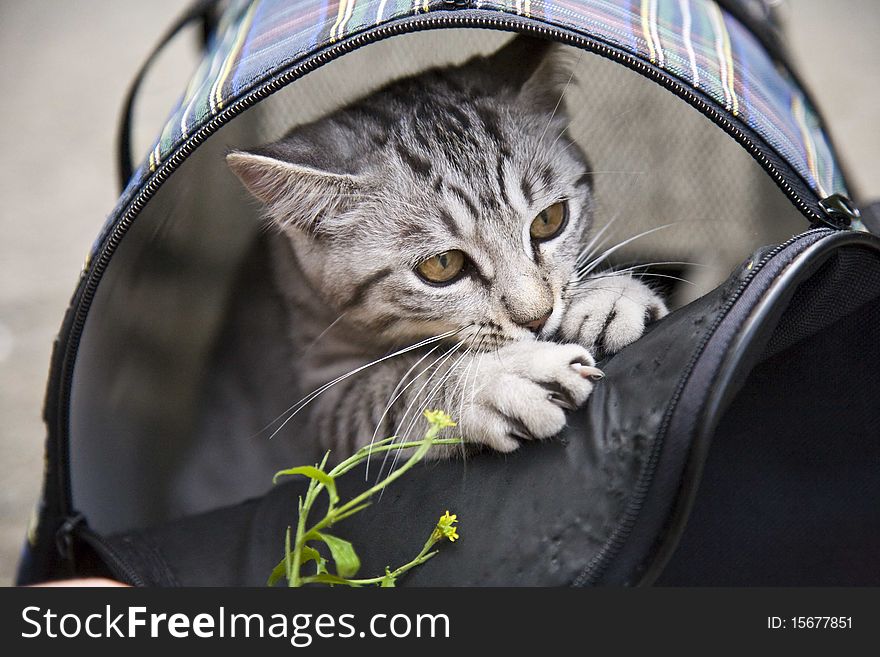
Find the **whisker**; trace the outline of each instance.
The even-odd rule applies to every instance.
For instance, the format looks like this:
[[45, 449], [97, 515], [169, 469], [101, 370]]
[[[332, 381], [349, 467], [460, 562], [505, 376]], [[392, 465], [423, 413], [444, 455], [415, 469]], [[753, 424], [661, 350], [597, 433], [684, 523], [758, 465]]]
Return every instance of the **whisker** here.
[[315, 344], [318, 342], [328, 333], [347, 315], [347, 311], [344, 312], [336, 319], [330, 324], [316, 337], [306, 346], [302, 353], [302, 356], [308, 354]]
[[[469, 377], [474, 365], [475, 359], [471, 359], [465, 371], [465, 374], [463, 378], [461, 387], [462, 391], [466, 390], [468, 378]], [[464, 402], [465, 396], [463, 393], [460, 397], [458, 419], [464, 416]], [[484, 330], [485, 326], [481, 326], [477, 333], [474, 336], [472, 343], [479, 337], [481, 332]], [[483, 340], [481, 339], [479, 344], [473, 351], [479, 352], [481, 348]]]
[[307, 395], [282, 413], [253, 436], [254, 437], [267, 430], [289, 413], [289, 415], [269, 437], [271, 439], [303, 408], [325, 391], [344, 380], [368, 368], [392, 358], [444, 339], [458, 333], [464, 329], [461, 328], [431, 337], [370, 362], [346, 373], [321, 386]]
[[607, 222], [587, 244], [581, 252], [576, 260], [575, 269], [578, 269], [580, 265], [588, 259], [592, 257], [595, 248], [600, 248], [597, 244], [604, 234], [616, 221], [621, 215], [619, 211], [612, 219]]
[[[468, 367], [461, 390], [461, 399], [459, 416], [455, 419], [460, 425], [464, 417], [464, 401], [467, 396], [467, 382], [472, 369], [474, 374], [471, 385], [473, 393], [471, 397], [471, 407], [475, 398], [475, 391], [476, 383], [484, 355], [483, 346], [486, 336], [484, 335], [474, 351], [479, 354], [479, 360], [472, 358]], [[463, 442], [459, 447], [463, 461], [466, 461], [467, 451], [465, 444]]]
[[440, 369], [452, 356], [457, 351], [464, 345], [465, 341], [463, 340], [458, 342], [452, 347], [439, 359], [428, 368], [433, 370], [428, 376], [426, 380], [416, 392], [404, 411], [393, 433], [394, 436], [399, 436], [403, 424], [422, 393]]
[[413, 428], [416, 422], [420, 420], [424, 411], [431, 402], [440, 388], [451, 376], [464, 359], [472, 352], [472, 346], [468, 346], [456, 359], [449, 367], [425, 398], [424, 402], [419, 409], [419, 412], [412, 415], [412, 418], [403, 435], [409, 435]]
[[600, 291], [617, 293], [618, 298], [629, 300], [638, 304], [638, 300], [627, 294], [618, 288], [612, 287], [591, 287], [580, 290], [575, 294], [571, 296], [576, 297], [585, 295], [592, 291]]
[[[434, 369], [428, 376], [426, 380], [415, 394], [402, 415], [395, 430], [392, 435], [398, 437], [400, 436], [400, 430], [404, 422], [422, 393], [443, 365], [464, 343], [464, 340], [458, 342], [443, 355], [442, 359], [437, 359], [441, 362], [436, 362], [430, 367]], [[389, 452], [385, 452], [379, 472], [377, 476], [377, 482], [381, 477], [387, 463]]]
[[[375, 443], [378, 432], [393, 405], [407, 389], [417, 381], [426, 371], [432, 367], [449, 352], [445, 352], [435, 359], [424, 368], [401, 389], [401, 385], [415, 369], [421, 363], [443, 345], [441, 344], [436, 345], [411, 366], [400, 380], [390, 395], [390, 399], [377, 423], [370, 441], [370, 451]], [[368, 455], [365, 471], [365, 477], [368, 477], [370, 464]], [[371, 451], [367, 453], [371, 456]]]
[[703, 263], [688, 261], [653, 261], [651, 262], [634, 262], [631, 264], [624, 264], [620, 266], [625, 268], [623, 269], [612, 269], [617, 272], [643, 267], [659, 266], [670, 265], [683, 265], [695, 267], [710, 267], [710, 265]]
[[[566, 124], [563, 128], [559, 133], [550, 146], [551, 152], [555, 147], [559, 140], [567, 131], [571, 124]], [[566, 148], [570, 147], [574, 143], [572, 140]]]
[[584, 53], [582, 50], [579, 54], [576, 64], [573, 66], [568, 79], [562, 90], [559, 98], [537, 143], [540, 144], [543, 140], [564, 99], [566, 93], [570, 85], [574, 78], [575, 71], [580, 64]]
[[634, 272], [639, 273], [638, 270], [649, 267], [667, 265], [685, 265], [695, 267], [703, 267], [707, 268], [711, 266], [701, 263], [682, 261], [655, 261], [657, 262], [638, 263], [631, 265], [624, 265], [620, 268], [614, 267], [604, 270], [595, 273], [586, 278], [577, 278], [573, 279], [566, 285], [566, 289], [587, 285], [591, 281], [603, 278], [609, 278]]
[[697, 284], [690, 280], [685, 278], [672, 275], [653, 272], [645, 272], [634, 274], [639, 277], [648, 276], [669, 279], [679, 281], [690, 285], [695, 286]]
[[672, 226], [682, 222], [673, 222], [673, 223], [662, 225], [637, 234], [627, 239], [604, 251], [601, 255], [596, 257], [580, 269], [578, 273], [581, 277], [592, 270], [601, 262], [620, 249], [636, 240]]
[[[479, 360], [476, 367], [475, 374], [471, 384], [471, 405], [473, 405], [476, 395], [476, 386], [479, 373], [484, 358], [487, 352], [484, 351], [480, 353]], [[466, 449], [464, 445], [461, 446], [462, 454], [466, 456]]]
[[632, 175], [646, 175], [650, 172], [644, 171], [638, 171], [616, 170], [603, 170], [601, 171], [589, 171], [590, 175], [604, 175], [609, 174]]
[[[412, 415], [412, 419], [407, 427], [407, 429], [401, 434], [405, 436], [410, 435], [415, 425], [421, 418], [423, 413], [433, 401], [437, 393], [443, 385], [453, 374], [461, 363], [471, 352], [472, 348], [468, 347], [455, 361], [443, 375], [425, 399], [424, 403], [420, 405], [417, 412]], [[396, 450], [390, 467], [390, 471], [394, 470], [400, 458], [400, 450]]]

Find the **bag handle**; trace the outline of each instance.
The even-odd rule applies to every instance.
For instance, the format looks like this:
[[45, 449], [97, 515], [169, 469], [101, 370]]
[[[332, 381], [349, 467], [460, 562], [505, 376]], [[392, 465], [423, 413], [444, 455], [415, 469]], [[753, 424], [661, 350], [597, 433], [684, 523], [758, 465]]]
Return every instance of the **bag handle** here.
[[214, 10], [221, 0], [195, 0], [189, 7], [172, 25], [164, 35], [141, 66], [128, 91], [122, 108], [117, 138], [117, 159], [120, 190], [124, 190], [134, 171], [134, 164], [132, 156], [132, 118], [134, 105], [143, 81], [160, 53], [182, 30], [196, 20], [201, 20], [203, 24], [203, 38], [206, 43], [216, 24]]

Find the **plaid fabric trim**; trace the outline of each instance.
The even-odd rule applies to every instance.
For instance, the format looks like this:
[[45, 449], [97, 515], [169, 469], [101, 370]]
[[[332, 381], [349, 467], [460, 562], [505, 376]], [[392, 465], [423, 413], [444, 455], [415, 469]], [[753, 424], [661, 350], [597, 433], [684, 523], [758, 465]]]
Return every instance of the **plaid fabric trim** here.
[[752, 34], [710, 0], [495, 0], [476, 0], [475, 6], [524, 15], [594, 37], [648, 61], [705, 94], [733, 116], [753, 130], [777, 152], [822, 199], [833, 192], [846, 193], [845, 185], [826, 136], [820, 126], [817, 113], [808, 103], [795, 81], [771, 60], [764, 49]]
[[[815, 109], [811, 107], [793, 79], [772, 61], [759, 43], [747, 30], [710, 0], [471, 0], [466, 7], [528, 17], [598, 39], [655, 65], [706, 95], [738, 121], [752, 129], [792, 167], [820, 199], [834, 192], [848, 193]], [[259, 85], [262, 80], [331, 44], [372, 27], [426, 12], [456, 10], [443, 0], [232, 0], [201, 64], [141, 167], [135, 172], [112, 217], [119, 212], [165, 160], [192, 135], [226, 107]]]

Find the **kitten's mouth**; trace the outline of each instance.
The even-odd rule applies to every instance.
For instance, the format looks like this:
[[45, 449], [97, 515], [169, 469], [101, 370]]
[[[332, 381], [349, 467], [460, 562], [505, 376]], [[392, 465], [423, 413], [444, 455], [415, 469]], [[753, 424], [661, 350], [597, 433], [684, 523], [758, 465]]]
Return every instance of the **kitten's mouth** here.
[[471, 326], [475, 329], [468, 338], [472, 349], [479, 352], [496, 350], [501, 347], [515, 342], [532, 341], [544, 341], [551, 340], [558, 332], [561, 326], [565, 308], [560, 294], [556, 292], [552, 310], [546, 321], [539, 331], [535, 332], [527, 328], [509, 322], [507, 327], [490, 320], [482, 321]]

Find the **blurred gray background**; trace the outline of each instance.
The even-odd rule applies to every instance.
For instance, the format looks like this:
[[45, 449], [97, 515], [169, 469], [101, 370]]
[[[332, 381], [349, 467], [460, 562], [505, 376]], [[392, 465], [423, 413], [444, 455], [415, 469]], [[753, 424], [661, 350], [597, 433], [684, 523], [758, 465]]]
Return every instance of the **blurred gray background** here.
[[[0, 584], [11, 583], [24, 533], [40, 489], [44, 431], [41, 420], [41, 406], [52, 341], [78, 277], [83, 258], [117, 196], [114, 144], [119, 104], [137, 67], [186, 2], [182, 0], [80, 0], [0, 0], [0, 88], [4, 91], [0, 107], [0, 407], [0, 463], [5, 474], [0, 492]], [[874, 0], [790, 0], [782, 5], [795, 62], [819, 102], [862, 196], [880, 198], [880, 77], [872, 48], [880, 31], [880, 4]], [[183, 87], [195, 62], [195, 38], [191, 33], [174, 44], [149, 80], [137, 116], [136, 144], [145, 148]]]

